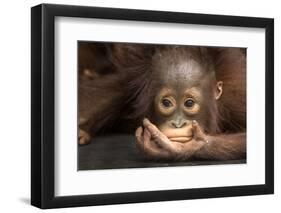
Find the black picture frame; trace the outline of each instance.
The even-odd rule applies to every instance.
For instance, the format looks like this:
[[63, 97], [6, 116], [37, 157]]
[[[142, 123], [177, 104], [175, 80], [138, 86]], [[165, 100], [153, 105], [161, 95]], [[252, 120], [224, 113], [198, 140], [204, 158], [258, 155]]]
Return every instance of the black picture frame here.
[[[161, 201], [234, 196], [244, 196], [249, 195], [270, 194], [274, 193], [274, 77], [274, 19], [250, 17], [216, 15], [185, 13], [157, 11], [106, 8], [98, 7], [73, 6], [46, 4], [42, 4], [31, 8], [31, 91], [31, 130], [31, 204], [43, 209], [52, 208], [84, 206], [129, 203]], [[63, 196], [57, 197], [54, 194], [55, 185], [54, 180], [55, 176], [54, 163], [54, 134], [55, 110], [54, 106], [55, 102], [54, 97], [55, 92], [54, 77], [54, 21], [57, 16], [68, 17], [93, 18], [120, 20], [126, 20], [152, 22], [173, 23], [191, 24], [261, 28], [265, 29], [266, 36], [265, 59], [266, 110], [265, 149], [265, 184], [258, 185], [232, 186], [207, 188], [136, 192], [103, 194]]]

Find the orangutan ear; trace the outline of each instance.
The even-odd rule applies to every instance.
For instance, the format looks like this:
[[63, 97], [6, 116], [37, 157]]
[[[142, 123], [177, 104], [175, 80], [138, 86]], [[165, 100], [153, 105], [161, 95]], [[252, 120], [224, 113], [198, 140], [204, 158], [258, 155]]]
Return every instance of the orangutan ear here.
[[223, 90], [223, 82], [222, 81], [218, 81], [216, 85], [215, 92], [215, 99], [217, 100], [221, 97]]

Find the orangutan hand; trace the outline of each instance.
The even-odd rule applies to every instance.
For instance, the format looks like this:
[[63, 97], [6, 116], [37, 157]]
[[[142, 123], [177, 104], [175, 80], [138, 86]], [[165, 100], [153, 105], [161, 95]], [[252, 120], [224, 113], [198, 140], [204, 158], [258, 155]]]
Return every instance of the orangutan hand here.
[[176, 160], [186, 160], [190, 158], [199, 150], [208, 143], [207, 136], [196, 121], [193, 121], [192, 124], [193, 138], [189, 141], [185, 143], [173, 141], [173, 142], [168, 139], [158, 128], [147, 119], [144, 119], [143, 124], [144, 128], [140, 127], [137, 129], [135, 134], [136, 138], [136, 142], [139, 149], [144, 155], [150, 159]]

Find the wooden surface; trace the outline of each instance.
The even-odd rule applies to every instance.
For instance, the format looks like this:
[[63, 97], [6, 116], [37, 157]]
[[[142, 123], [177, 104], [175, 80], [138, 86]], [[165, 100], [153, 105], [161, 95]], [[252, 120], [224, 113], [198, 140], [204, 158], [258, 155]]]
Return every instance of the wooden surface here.
[[81, 170], [108, 169], [131, 168], [159, 167], [172, 166], [189, 166], [204, 165], [227, 164], [232, 164], [245, 163], [245, 160], [223, 161], [203, 161], [181, 162], [163, 162], [151, 161], [144, 159], [142, 155], [137, 151], [135, 144], [135, 140], [133, 135], [110, 135], [112, 136], [98, 137], [94, 138], [89, 145], [81, 146], [78, 147], [78, 169]]

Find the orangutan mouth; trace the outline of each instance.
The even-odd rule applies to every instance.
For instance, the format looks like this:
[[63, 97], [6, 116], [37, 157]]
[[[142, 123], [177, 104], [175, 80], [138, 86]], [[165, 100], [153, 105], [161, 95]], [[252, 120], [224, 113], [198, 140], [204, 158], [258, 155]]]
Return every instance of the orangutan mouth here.
[[193, 136], [192, 135], [190, 136], [184, 136], [170, 137], [168, 139], [173, 142], [177, 142], [184, 143], [190, 142], [192, 140]]

